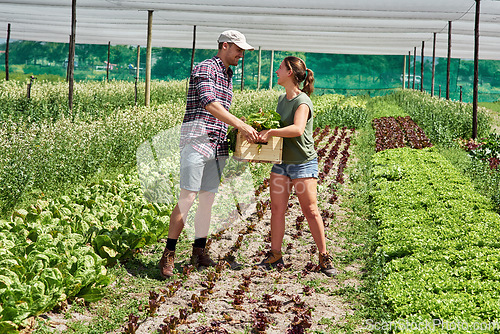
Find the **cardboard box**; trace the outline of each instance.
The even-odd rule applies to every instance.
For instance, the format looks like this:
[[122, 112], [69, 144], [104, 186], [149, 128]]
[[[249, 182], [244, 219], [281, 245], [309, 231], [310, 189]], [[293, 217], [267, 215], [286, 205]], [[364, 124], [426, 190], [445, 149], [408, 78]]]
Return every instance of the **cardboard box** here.
[[251, 162], [281, 163], [282, 161], [283, 138], [279, 137], [271, 137], [267, 143], [258, 144], [254, 143], [249, 143], [238, 131], [236, 142], [236, 148], [233, 157], [239, 160]]

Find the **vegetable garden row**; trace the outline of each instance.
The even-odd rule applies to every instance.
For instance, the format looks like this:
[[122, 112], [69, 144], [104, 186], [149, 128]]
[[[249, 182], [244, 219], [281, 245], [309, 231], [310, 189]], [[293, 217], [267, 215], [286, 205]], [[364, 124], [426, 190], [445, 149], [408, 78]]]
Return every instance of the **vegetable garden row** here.
[[[338, 95], [315, 96], [313, 100], [316, 112], [314, 137], [320, 163], [319, 200], [330, 246], [339, 241], [344, 218], [334, 212], [344, 205], [342, 197], [355, 182], [367, 182], [367, 192], [349, 195], [366, 199], [377, 230], [370, 258], [362, 260], [369, 274], [358, 290], [369, 310], [354, 320], [354, 326], [369, 331], [388, 330], [374, 325], [374, 321], [404, 331], [409, 323], [433, 324], [432, 330], [447, 330], [438, 322], [493, 323], [500, 316], [499, 217], [499, 173], [494, 162], [500, 157], [498, 138], [488, 133], [489, 119], [480, 109], [479, 135], [487, 138], [470, 144], [471, 106], [462, 103], [443, 101], [418, 92], [402, 91], [383, 98], [349, 97]], [[14, 83], [3, 84], [0, 99], [2, 122], [1, 128], [0, 195], [4, 218], [0, 223], [0, 332], [16, 331], [26, 325], [26, 320], [77, 298], [92, 303], [106, 296], [114, 280], [108, 269], [153, 248], [165, 236], [173, 203], [150, 203], [144, 198], [135, 167], [136, 151], [143, 142], [180, 122], [183, 113], [185, 82], [154, 86], [153, 95], [163, 102], [147, 107], [128, 106], [108, 93], [111, 89], [122, 96], [133, 94], [133, 85], [121, 83], [83, 83], [77, 90], [84, 102], [72, 116], [64, 111], [61, 86], [47, 83], [30, 101], [23, 100]], [[338, 304], [338, 294], [329, 281], [316, 285], [321, 276], [314, 264], [315, 248], [296, 199], [293, 195], [287, 216], [285, 268], [267, 273], [256, 272], [248, 265], [239, 271], [230, 270], [226, 264], [258, 262], [263, 255], [269, 238], [268, 165], [250, 164], [257, 204], [238, 212], [245, 217], [214, 236], [209, 248], [222, 262], [212, 270], [197, 272], [188, 266], [178, 267], [178, 277], [147, 292], [144, 307], [117, 326], [124, 332], [197, 333], [253, 332], [333, 333], [332, 324], [344, 323], [354, 311], [342, 310], [342, 316], [328, 316]], [[233, 112], [238, 116], [248, 115], [259, 109], [272, 110], [279, 92], [236, 92]], [[360, 161], [349, 159], [367, 141], [368, 158]], [[345, 273], [348, 266], [340, 246], [336, 265]], [[200, 323], [201, 313], [208, 319]]]
[[[250, 264], [235, 273], [230, 268], [237, 265], [236, 260], [241, 259], [248, 263], [258, 263], [270, 246], [269, 220], [270, 216], [269, 189], [269, 177], [264, 177], [255, 191], [256, 205], [248, 208], [243, 224], [236, 224], [213, 235], [213, 241], [209, 246], [211, 252], [218, 255], [219, 263], [215, 268], [204, 273], [195, 272], [190, 264], [179, 267], [177, 277], [164, 288], [150, 291], [145, 318], [134, 314], [130, 315], [129, 320], [123, 327], [127, 333], [149, 333], [153, 332], [166, 333], [186, 332], [195, 333], [227, 333], [249, 329], [254, 332], [263, 333], [270, 331], [292, 333], [301, 333], [310, 328], [317, 330], [326, 328], [325, 324], [318, 324], [324, 315], [312, 306], [318, 297], [315, 289], [300, 282], [309, 277], [322, 277], [319, 267], [313, 263], [313, 256], [316, 252], [312, 239], [305, 227], [305, 217], [295, 209], [299, 206], [297, 198], [293, 193], [285, 219], [289, 222], [285, 235], [287, 261], [285, 265], [272, 272], [263, 272], [253, 269]], [[316, 128], [315, 135], [318, 149], [326, 151], [331, 158], [332, 166], [323, 162], [319, 182], [326, 189], [333, 190], [322, 194], [320, 200], [326, 204], [322, 209], [321, 214], [329, 229], [335, 215], [331, 209], [337, 200], [335, 193], [339, 179], [343, 184], [344, 176], [344, 167], [349, 157], [350, 138], [355, 132], [345, 127], [332, 129], [328, 126], [322, 129]], [[209, 324], [200, 326], [196, 320], [200, 312], [204, 312]], [[308, 247], [303, 246], [298, 240], [308, 241]], [[335, 296], [325, 296], [324, 299], [335, 300]]]

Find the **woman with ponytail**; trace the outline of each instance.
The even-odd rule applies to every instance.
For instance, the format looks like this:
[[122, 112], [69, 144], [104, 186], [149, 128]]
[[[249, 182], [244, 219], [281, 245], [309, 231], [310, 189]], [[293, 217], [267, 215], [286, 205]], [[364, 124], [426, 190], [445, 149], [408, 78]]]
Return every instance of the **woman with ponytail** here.
[[[314, 72], [307, 68], [305, 62], [300, 58], [291, 56], [284, 59], [276, 72], [278, 79], [278, 84], [284, 87], [286, 91], [279, 99], [276, 111], [281, 115], [280, 128], [262, 131], [259, 134], [259, 142], [267, 142], [270, 137], [283, 137], [283, 160], [281, 164], [275, 164], [272, 169], [270, 179], [271, 215], [271, 249], [258, 267], [265, 269], [269, 269], [283, 263], [281, 250], [285, 229], [285, 213], [288, 206], [289, 196], [293, 186], [298, 197], [301, 208], [308, 222], [310, 230], [319, 252], [319, 264], [322, 272], [331, 277], [337, 273], [331, 262], [331, 256], [327, 253], [323, 221], [317, 205], [317, 188], [318, 166], [317, 155], [314, 147], [313, 130], [313, 106], [310, 96], [314, 89]], [[299, 86], [303, 81], [303, 89]]]

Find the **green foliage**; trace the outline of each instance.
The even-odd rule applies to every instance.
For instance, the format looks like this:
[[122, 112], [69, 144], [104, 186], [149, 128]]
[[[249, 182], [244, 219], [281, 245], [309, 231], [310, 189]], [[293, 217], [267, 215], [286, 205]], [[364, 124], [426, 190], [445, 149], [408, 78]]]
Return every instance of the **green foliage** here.
[[133, 250], [156, 243], [158, 239], [166, 235], [168, 224], [168, 216], [172, 209], [170, 206], [147, 203], [137, 179], [121, 177], [116, 181], [102, 181], [89, 187], [81, 187], [73, 191], [70, 195], [44, 201], [40, 200], [26, 210], [22, 209], [15, 211], [10, 222], [0, 220], [0, 241], [2, 255], [0, 275], [0, 326], [9, 321], [18, 324], [31, 315], [37, 315], [52, 308], [58, 303], [68, 298], [79, 297], [89, 302], [97, 301], [103, 297], [103, 287], [109, 284], [111, 279], [104, 265], [112, 265], [126, 257], [131, 255]]
[[[65, 77], [55, 74], [45, 74], [27, 73], [15, 72], [9, 74], [9, 80], [16, 81], [25, 82], [29, 82], [31, 76], [35, 76], [37, 81], [42, 82], [40, 81], [47, 82], [60, 82], [65, 81]], [[5, 73], [4, 72], [0, 72], [0, 80], [4, 81], [5, 77]], [[27, 84], [26, 87], [27, 89]]]
[[414, 150], [403, 148], [378, 152], [373, 158], [372, 210], [374, 218], [379, 225], [378, 240], [379, 245], [375, 255], [382, 274], [378, 288], [383, 302], [391, 311], [391, 318], [412, 321], [441, 319], [471, 322], [476, 321], [494, 321], [500, 314], [499, 301], [500, 271], [497, 265], [500, 254], [498, 246], [500, 222], [500, 217], [492, 211], [491, 201], [475, 192], [469, 180], [460, 173], [434, 149]]
[[263, 130], [279, 128], [280, 124], [281, 116], [277, 112], [273, 110], [267, 111], [261, 111], [251, 114], [246, 117], [246, 123], [254, 127], [258, 132]]
[[475, 158], [482, 160], [487, 160], [491, 158], [500, 158], [500, 134], [490, 133], [487, 137], [480, 140], [481, 145], [476, 149], [469, 152]]
[[[44, 194], [63, 190], [70, 186], [87, 182], [94, 175], [134, 167], [137, 147], [146, 140], [151, 138], [161, 131], [180, 123], [183, 117], [185, 105], [185, 82], [153, 82], [151, 107], [133, 107], [133, 85], [125, 82], [89, 82], [76, 84], [73, 113], [68, 112], [66, 84], [62, 83], [34, 82], [30, 101], [25, 98], [23, 84], [13, 81], [0, 83], [0, 113], [4, 120], [0, 129], [0, 138], [4, 144], [0, 149], [0, 203], [4, 214], [20, 203], [38, 198]], [[366, 104], [364, 100], [354, 97], [348, 98], [336, 95], [314, 96], [316, 126], [360, 126], [366, 119]], [[231, 112], [240, 117], [249, 115], [260, 110], [275, 110], [279, 91], [235, 91]]]
[[[56, 121], [62, 118], [68, 118], [89, 121], [108, 116], [120, 109], [129, 109], [135, 105], [135, 96], [134, 85], [128, 82], [120, 81], [74, 83], [73, 110], [68, 109], [68, 87], [66, 82], [50, 82], [34, 80], [31, 89], [31, 99], [27, 99], [26, 92], [29, 81], [21, 82], [13, 80], [0, 82], [0, 121], [11, 120], [15, 122], [22, 121], [28, 121], [37, 122], [43, 120], [49, 120]], [[153, 81], [151, 89], [151, 106], [167, 103], [185, 103], [185, 82], [176, 81], [168, 82], [159, 82]], [[144, 87], [142, 84], [138, 89], [138, 105], [144, 105]]]
[[[0, 83], [5, 89], [0, 90], [1, 107], [12, 119], [3, 122], [0, 128], [0, 138], [4, 144], [0, 149], [0, 204], [4, 215], [22, 202], [29, 202], [50, 193], [62, 192], [70, 186], [88, 182], [96, 174], [109, 174], [114, 177], [120, 171], [135, 166], [137, 148], [146, 140], [182, 121], [185, 107], [185, 82], [153, 83], [151, 107], [127, 107], [126, 101], [133, 97], [133, 84], [122, 82], [99, 83], [93, 82], [81, 83], [76, 86], [80, 94], [75, 96], [74, 120], [67, 118], [66, 89], [64, 84], [35, 83], [34, 97], [29, 103], [19, 92], [24, 89], [20, 83], [10, 81]], [[257, 92], [236, 92], [233, 104], [235, 111], [243, 115], [256, 111], [261, 107], [269, 109], [276, 107], [272, 98], [278, 94], [274, 91], [261, 91]], [[39, 122], [27, 121], [32, 114]]]
[[376, 97], [369, 100], [368, 102], [371, 113], [370, 117], [373, 119], [384, 117], [405, 117], [410, 115], [406, 112], [399, 106], [393, 103], [387, 101], [382, 98]]
[[498, 102], [483, 102], [479, 104], [481, 106], [485, 108], [489, 109], [498, 113], [500, 113], [500, 101], [496, 101]]
[[70, 120], [66, 118], [62, 118], [55, 122], [45, 121], [34, 123], [5, 121], [0, 128], [0, 138], [4, 144], [0, 148], [0, 202], [4, 214], [21, 201], [30, 198], [36, 198], [49, 191], [61, 191], [72, 185], [84, 182], [97, 173], [135, 166], [137, 148], [146, 140], [180, 122], [183, 115], [184, 105], [173, 101], [167, 104], [150, 107], [133, 107], [93, 121]]
[[471, 139], [467, 140], [457, 140], [462, 150], [463, 159], [451, 159], [447, 156], [464, 174], [470, 176], [475, 186], [481, 194], [490, 197], [494, 204], [497, 212], [500, 212], [500, 171], [499, 167], [500, 159], [500, 135], [492, 133], [487, 137], [476, 141]]
[[368, 120], [368, 115], [366, 106], [367, 100], [361, 97], [348, 97], [334, 94], [336, 95], [330, 95], [314, 96], [312, 100], [315, 111], [314, 126], [322, 128], [327, 125], [345, 127], [358, 129], [363, 127]]
[[263, 111], [264, 110], [275, 110], [277, 105], [279, 95], [282, 94], [276, 90], [260, 90], [256, 91], [252, 90], [246, 90], [242, 91], [236, 90], [233, 94], [233, 101], [230, 109], [231, 113], [238, 117], [246, 117], [251, 114], [258, 112], [261, 107]]
[[[472, 105], [463, 103], [440, 99], [421, 92], [410, 90], [401, 90], [393, 94], [383, 98], [396, 103], [424, 130], [426, 134], [434, 144], [445, 146], [452, 146], [455, 139], [460, 138], [472, 138]], [[486, 136], [489, 133], [490, 127], [488, 119], [484, 109], [478, 108], [478, 137]]]

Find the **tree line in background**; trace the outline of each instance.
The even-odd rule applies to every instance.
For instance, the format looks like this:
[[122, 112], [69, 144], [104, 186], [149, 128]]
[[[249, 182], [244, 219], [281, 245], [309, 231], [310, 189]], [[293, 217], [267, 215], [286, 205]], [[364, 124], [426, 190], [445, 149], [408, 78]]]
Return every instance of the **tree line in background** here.
[[[315, 71], [317, 92], [349, 94], [366, 93], [373, 95], [381, 95], [401, 86], [404, 56], [356, 55], [288, 52], [278, 51], [274, 53], [273, 72], [277, 69], [282, 59], [289, 55], [296, 55], [305, 59], [309, 67]], [[68, 52], [68, 43], [60, 43], [25, 41], [18, 40], [10, 42], [9, 51], [9, 72], [12, 79], [23, 79], [33, 75], [50, 81], [65, 80]], [[189, 78], [192, 50], [176, 48], [153, 48], [152, 78], [159, 80], [181, 80]], [[108, 45], [76, 44], [75, 80], [106, 80], [106, 62], [108, 58]], [[137, 62], [137, 46], [113, 45], [110, 48], [110, 64], [109, 79], [135, 81]], [[479, 65], [480, 93], [482, 100], [496, 101], [500, 99], [500, 61], [480, 60]], [[473, 60], [452, 59], [451, 68], [450, 90], [453, 98], [458, 99], [458, 94], [462, 85], [465, 102], [472, 94]], [[259, 51], [245, 53], [244, 86], [253, 89], [257, 88], [258, 66], [258, 57]], [[260, 88], [269, 88], [271, 68], [271, 51], [263, 49], [261, 59]], [[440, 85], [444, 96], [446, 88], [446, 74], [447, 60], [439, 57], [436, 62], [435, 93], [438, 96]], [[431, 86], [432, 57], [424, 57], [424, 90], [429, 91]], [[215, 45], [213, 50], [200, 49], [195, 51], [195, 64], [216, 54]], [[144, 78], [146, 51], [145, 47], [140, 48], [140, 79]], [[421, 59], [417, 56], [415, 67], [416, 80], [415, 89], [420, 89], [420, 79]], [[241, 83], [241, 63], [236, 67], [234, 84], [236, 89]], [[5, 53], [0, 53], [0, 77], [5, 78]], [[413, 59], [411, 59], [410, 74], [413, 74]], [[0, 50], [5, 50], [5, 43], [0, 46]], [[276, 86], [275, 75], [271, 85]], [[406, 57], [406, 68], [409, 61]], [[410, 81], [411, 89], [414, 81]]]

